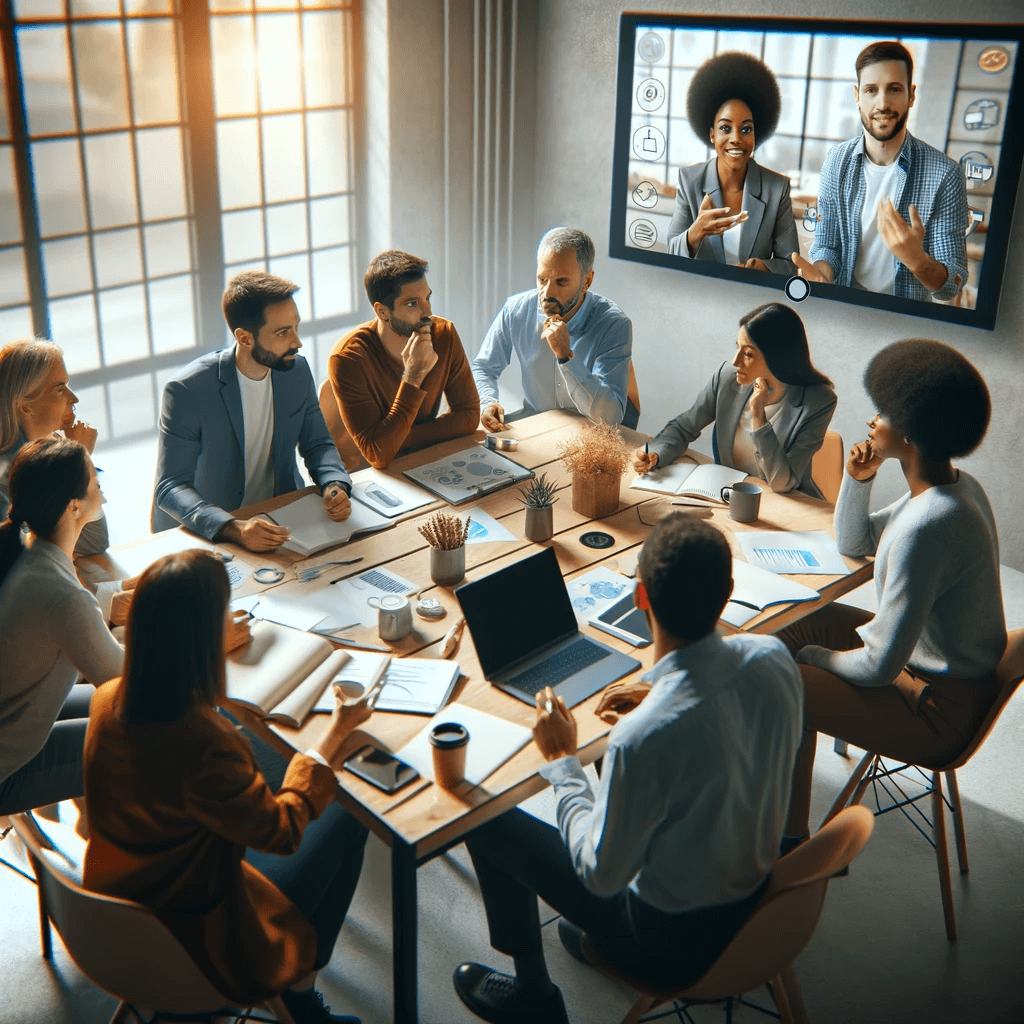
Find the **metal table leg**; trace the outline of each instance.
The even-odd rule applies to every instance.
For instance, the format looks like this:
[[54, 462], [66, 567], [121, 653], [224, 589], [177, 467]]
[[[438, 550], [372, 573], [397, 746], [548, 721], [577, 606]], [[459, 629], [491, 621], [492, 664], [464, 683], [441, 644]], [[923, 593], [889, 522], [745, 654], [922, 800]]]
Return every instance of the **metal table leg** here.
[[396, 1024], [418, 1024], [418, 968], [416, 863], [415, 848], [394, 835], [391, 842], [392, 863], [393, 972], [393, 996], [394, 1018]]

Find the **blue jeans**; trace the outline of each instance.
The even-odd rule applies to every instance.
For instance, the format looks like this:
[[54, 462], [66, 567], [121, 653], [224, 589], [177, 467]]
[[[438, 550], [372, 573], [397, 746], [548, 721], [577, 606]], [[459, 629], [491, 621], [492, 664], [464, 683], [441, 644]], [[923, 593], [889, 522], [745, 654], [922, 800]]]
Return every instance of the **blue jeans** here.
[[88, 723], [89, 707], [94, 688], [91, 684], [82, 683], [74, 686], [66, 699], [43, 747], [34, 757], [0, 784], [0, 815], [9, 815], [84, 795], [83, 762], [83, 748]]

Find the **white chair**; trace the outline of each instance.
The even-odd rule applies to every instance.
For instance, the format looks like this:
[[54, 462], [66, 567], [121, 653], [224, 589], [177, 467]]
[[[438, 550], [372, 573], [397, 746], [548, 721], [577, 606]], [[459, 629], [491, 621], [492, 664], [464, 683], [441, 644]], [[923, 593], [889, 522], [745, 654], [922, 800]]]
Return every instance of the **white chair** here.
[[[81, 887], [82, 844], [75, 844], [65, 826], [56, 841], [42, 831], [30, 813], [13, 815], [13, 824], [26, 849], [38, 882], [42, 950], [44, 958], [52, 958], [50, 923], [55, 926], [76, 966], [95, 984], [121, 1001], [109, 1024], [122, 1024], [133, 1017], [144, 1024], [159, 1020], [162, 1014], [187, 1015], [191, 1019], [211, 1021], [214, 1016], [239, 1016], [228, 1008], [230, 1002], [211, 985], [179, 942], [151, 911], [136, 903], [91, 892]], [[296, 1024], [281, 999], [274, 996], [264, 1004], [281, 1024]], [[249, 1020], [270, 1020], [249, 1016]]]

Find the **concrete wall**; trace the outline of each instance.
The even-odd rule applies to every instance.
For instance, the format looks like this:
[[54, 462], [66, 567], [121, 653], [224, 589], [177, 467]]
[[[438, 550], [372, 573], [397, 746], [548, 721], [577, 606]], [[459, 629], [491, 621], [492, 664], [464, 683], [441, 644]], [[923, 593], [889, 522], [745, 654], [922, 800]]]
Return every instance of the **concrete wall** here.
[[[534, 235], [553, 224], [572, 223], [589, 230], [599, 245], [594, 289], [618, 302], [633, 319], [634, 359], [642, 401], [641, 429], [652, 433], [689, 404], [721, 359], [732, 356], [739, 316], [778, 293], [748, 285], [694, 276], [607, 258], [608, 218], [610, 204], [618, 15], [622, 7], [607, 0], [540, 0], [537, 13]], [[864, 437], [863, 423], [873, 412], [861, 385], [862, 370], [877, 348], [900, 337], [930, 336], [955, 346], [982, 371], [992, 392], [994, 415], [989, 435], [977, 453], [959, 463], [983, 482], [993, 503], [999, 527], [1002, 562], [1024, 571], [1024, 474], [1019, 467], [1024, 430], [1021, 395], [1024, 378], [1024, 266], [1020, 243], [1024, 236], [1024, 204], [1018, 196], [996, 330], [989, 332], [811, 298], [800, 305], [816, 363], [836, 381], [840, 402], [833, 424], [848, 443]], [[764, 0], [760, 3], [661, 0], [643, 7], [683, 13], [919, 20], [919, 3], [849, 0], [841, 7], [820, 1]], [[968, 7], [948, 0], [930, 0], [927, 16], [933, 20], [1021, 21], [1024, 15], [1020, 0], [992, 0]], [[885, 464], [875, 488], [876, 504], [891, 501], [906, 489], [897, 465]], [[533, 267], [525, 266], [516, 287], [529, 287]], [[710, 451], [710, 429], [698, 446]]]

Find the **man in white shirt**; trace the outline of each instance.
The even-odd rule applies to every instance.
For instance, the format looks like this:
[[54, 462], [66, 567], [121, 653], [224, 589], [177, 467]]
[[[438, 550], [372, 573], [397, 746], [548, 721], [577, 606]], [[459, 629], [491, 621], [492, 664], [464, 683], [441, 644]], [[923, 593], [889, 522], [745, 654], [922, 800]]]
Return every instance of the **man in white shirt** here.
[[682, 988], [705, 974], [759, 902], [776, 856], [790, 797], [791, 772], [801, 734], [803, 689], [795, 663], [777, 638], [742, 634], [721, 638], [714, 629], [732, 589], [732, 560], [727, 540], [714, 526], [680, 513], [663, 519], [648, 536], [640, 555], [635, 600], [651, 624], [657, 663], [640, 681], [619, 683], [607, 691], [596, 712], [613, 725], [596, 794], [576, 755], [576, 720], [549, 688], [538, 695], [534, 740], [548, 763], [540, 771], [553, 785], [557, 811], [557, 830], [517, 809], [479, 828], [466, 840], [480, 883], [493, 947], [514, 958], [514, 977], [471, 963], [461, 965], [452, 978], [457, 994], [476, 1015], [495, 1024], [567, 1024], [561, 993], [548, 976], [542, 948], [536, 895], [564, 916], [558, 931], [570, 954], [584, 960], [581, 928], [607, 959], [638, 978]]
[[854, 96], [863, 126], [863, 134], [831, 149], [822, 168], [818, 199], [818, 221], [809, 261], [797, 254], [792, 259], [806, 279], [917, 299], [952, 299], [967, 279], [965, 236], [969, 218], [964, 174], [957, 162], [909, 133], [905, 124], [916, 97], [911, 53], [898, 41], [877, 41], [866, 46], [857, 57]]
[[151, 521], [153, 533], [181, 524], [208, 538], [230, 540], [256, 552], [274, 549], [288, 539], [289, 531], [263, 519], [235, 520], [230, 511], [304, 487], [296, 465], [296, 445], [315, 484], [320, 488], [328, 517], [341, 522], [351, 514], [351, 484], [324, 421], [309, 366], [298, 352], [302, 344], [297, 334], [300, 317], [293, 297], [297, 285], [263, 271], [239, 273], [229, 284], [223, 299], [224, 316], [235, 338], [235, 346], [206, 354], [193, 362], [165, 385], [160, 425], [156, 483]]

